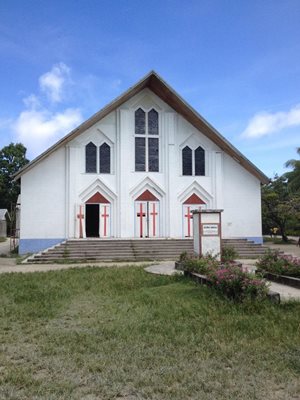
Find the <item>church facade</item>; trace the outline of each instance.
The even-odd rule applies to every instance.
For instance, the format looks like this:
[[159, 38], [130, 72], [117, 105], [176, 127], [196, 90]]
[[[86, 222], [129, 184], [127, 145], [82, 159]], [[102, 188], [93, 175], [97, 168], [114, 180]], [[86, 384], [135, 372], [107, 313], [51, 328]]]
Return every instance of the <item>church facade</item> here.
[[200, 208], [222, 209], [222, 238], [247, 238], [261, 243], [261, 208], [260, 185], [268, 181], [267, 177], [248, 160], [193, 109], [165, 82], [154, 72], [150, 72], [147, 76], [22, 169], [15, 178], [21, 180], [21, 206], [19, 254], [31, 253], [46, 249], [69, 238], [87, 239], [96, 237], [100, 240], [124, 238], [148, 239], [155, 238], [191, 238], [193, 234], [192, 210]]

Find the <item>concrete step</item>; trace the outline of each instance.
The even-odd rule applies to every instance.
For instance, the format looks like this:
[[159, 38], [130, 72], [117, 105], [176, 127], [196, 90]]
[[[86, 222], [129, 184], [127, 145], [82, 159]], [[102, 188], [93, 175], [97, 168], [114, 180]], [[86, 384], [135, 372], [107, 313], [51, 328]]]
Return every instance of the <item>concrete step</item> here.
[[[68, 261], [75, 260], [100, 261], [117, 260], [132, 261], [173, 259], [177, 259], [182, 252], [186, 252], [191, 255], [193, 254], [193, 239], [187, 239], [119, 239], [115, 240], [109, 239], [82, 239], [78, 240], [69, 240], [64, 243], [57, 246], [32, 257], [33, 262], [50, 262], [55, 260]], [[257, 258], [264, 254], [268, 248], [244, 239], [225, 239], [221, 242], [223, 246], [233, 246], [241, 258]]]
[[69, 240], [62, 244], [58, 245], [32, 257], [30, 262], [51, 262], [55, 261], [68, 262], [73, 260], [95, 261], [111, 261], [115, 260], [134, 261], [152, 260], [177, 259], [182, 252], [186, 252], [193, 255], [193, 241], [190, 239], [147, 239], [128, 240], [130, 239], [119, 240], [85, 239], [81, 240]]

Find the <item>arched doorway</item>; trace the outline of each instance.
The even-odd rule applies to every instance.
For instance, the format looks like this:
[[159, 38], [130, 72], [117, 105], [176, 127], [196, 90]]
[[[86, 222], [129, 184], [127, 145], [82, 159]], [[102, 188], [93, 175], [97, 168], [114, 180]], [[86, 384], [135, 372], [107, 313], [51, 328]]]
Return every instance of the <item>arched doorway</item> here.
[[95, 237], [106, 238], [111, 236], [111, 204], [101, 193], [97, 192], [90, 198], [85, 202], [85, 227], [86, 237]]
[[140, 196], [136, 198], [135, 203], [135, 237], [143, 238], [160, 237], [160, 203], [158, 198], [152, 193], [149, 190], [145, 190]]
[[182, 218], [183, 224], [183, 237], [187, 238], [192, 237], [193, 237], [193, 216], [192, 211], [197, 209], [206, 207], [206, 203], [197, 195], [194, 193], [190, 196], [184, 201], [182, 210], [183, 214]]

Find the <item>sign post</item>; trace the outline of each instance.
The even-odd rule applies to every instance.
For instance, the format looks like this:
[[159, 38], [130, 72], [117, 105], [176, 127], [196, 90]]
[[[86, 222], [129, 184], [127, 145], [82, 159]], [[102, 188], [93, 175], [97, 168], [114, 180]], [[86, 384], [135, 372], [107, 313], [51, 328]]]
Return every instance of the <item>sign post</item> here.
[[194, 253], [199, 256], [203, 256], [210, 255], [216, 256], [219, 261], [221, 257], [221, 214], [222, 210], [202, 209], [204, 210], [198, 210], [192, 211], [193, 215], [194, 244]]

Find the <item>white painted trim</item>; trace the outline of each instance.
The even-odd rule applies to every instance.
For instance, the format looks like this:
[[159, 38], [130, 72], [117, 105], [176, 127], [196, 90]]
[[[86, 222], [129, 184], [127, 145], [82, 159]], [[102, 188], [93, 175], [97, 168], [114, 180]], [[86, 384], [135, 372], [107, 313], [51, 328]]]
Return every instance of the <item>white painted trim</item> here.
[[129, 190], [129, 194], [130, 194], [133, 200], [137, 198], [140, 195], [146, 190], [154, 191], [154, 193], [158, 198], [162, 199], [165, 195], [166, 194], [162, 187], [149, 177], [147, 177], [142, 180], [139, 183]]
[[209, 208], [213, 207], [214, 197], [214, 196], [209, 193], [196, 181], [195, 181], [185, 189], [180, 193], [179, 193], [177, 197], [180, 202], [183, 203], [194, 193], [198, 195], [207, 205], [208, 209]]

